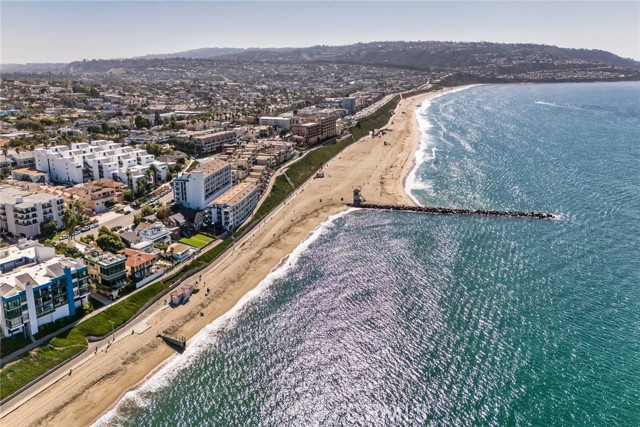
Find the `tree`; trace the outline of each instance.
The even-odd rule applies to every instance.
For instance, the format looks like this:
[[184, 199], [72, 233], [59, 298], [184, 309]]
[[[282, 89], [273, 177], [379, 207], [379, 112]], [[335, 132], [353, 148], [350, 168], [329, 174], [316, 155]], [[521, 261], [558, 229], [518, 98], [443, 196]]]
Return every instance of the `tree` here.
[[170, 207], [166, 206], [159, 206], [156, 211], [156, 215], [158, 219], [163, 220], [169, 217], [172, 213]]
[[70, 210], [65, 210], [64, 214], [63, 215], [63, 221], [64, 227], [68, 235], [71, 237], [72, 234], [77, 224], [77, 218], [75, 214]]
[[147, 128], [151, 127], [149, 119], [140, 115], [139, 115], [135, 117], [134, 123], [137, 129]]
[[[126, 171], [127, 180], [127, 184], [131, 190], [133, 190], [132, 179], [132, 174], [130, 170], [128, 168]], [[126, 197], [126, 195], [122, 195], [126, 198], [124, 199], [127, 200]]]
[[154, 210], [151, 206], [147, 205], [146, 205], [141, 209], [141, 213], [143, 217], [153, 215], [154, 211]]
[[40, 233], [42, 237], [48, 238], [52, 237], [56, 232], [58, 227], [57, 226], [56, 222], [52, 220], [50, 220], [45, 222], [40, 225]]
[[134, 194], [132, 191], [126, 190], [128, 191], [123, 191], [123, 199], [126, 201], [131, 202], [136, 199], [134, 199]]
[[148, 169], [147, 171], [150, 175], [152, 179], [153, 186], [151, 187], [155, 189], [157, 185], [157, 179], [159, 171], [157, 167], [152, 163], [153, 164], [150, 164]]
[[119, 235], [113, 232], [104, 226], [99, 229], [99, 234], [96, 240], [96, 244], [104, 251], [116, 253], [121, 250], [125, 249], [125, 245], [122, 241]]

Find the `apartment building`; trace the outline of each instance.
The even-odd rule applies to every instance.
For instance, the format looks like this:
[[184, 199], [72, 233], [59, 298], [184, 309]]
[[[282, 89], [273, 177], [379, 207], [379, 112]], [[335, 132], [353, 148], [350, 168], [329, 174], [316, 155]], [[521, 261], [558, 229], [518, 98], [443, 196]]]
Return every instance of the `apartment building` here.
[[87, 268], [81, 260], [55, 256], [55, 249], [41, 246], [36, 242], [25, 242], [0, 251], [2, 261], [0, 277], [0, 297], [2, 304], [0, 311], [0, 323], [3, 337], [23, 333], [34, 335], [38, 333], [39, 327], [68, 316], [74, 316], [77, 310], [89, 301], [89, 281]]
[[203, 210], [210, 202], [230, 188], [233, 182], [232, 173], [232, 168], [229, 163], [216, 159], [210, 159], [203, 163], [193, 170], [183, 174], [174, 180], [172, 184], [175, 202], [187, 208], [197, 210]]
[[189, 135], [189, 139], [195, 142], [196, 146], [196, 150], [200, 155], [212, 153], [220, 151], [223, 145], [224, 144], [235, 143], [237, 139], [236, 131], [226, 131], [206, 130], [202, 131], [194, 132]]
[[84, 256], [88, 267], [89, 277], [94, 281], [97, 291], [114, 299], [118, 297], [119, 291], [126, 283], [126, 276], [127, 272], [125, 262], [126, 264], [127, 257], [123, 255], [106, 252], [103, 253], [98, 250], [93, 250]]
[[279, 128], [283, 130], [287, 130], [291, 128], [292, 124], [298, 124], [298, 119], [294, 117], [271, 117], [265, 116], [259, 118], [259, 125], [263, 126], [265, 125]]
[[33, 238], [41, 233], [40, 224], [53, 220], [60, 229], [63, 225], [62, 219], [64, 210], [64, 200], [62, 196], [43, 193], [32, 193], [16, 187], [10, 186], [0, 186], [0, 232], [7, 232], [17, 237]]
[[321, 139], [322, 135], [322, 125], [319, 123], [312, 122], [314, 123], [309, 123], [299, 124], [293, 125], [291, 129], [293, 135], [299, 137], [300, 142], [307, 147], [316, 143]]
[[104, 140], [95, 140], [88, 143], [75, 143], [70, 146], [57, 146], [46, 148], [37, 148], [34, 152], [36, 170], [48, 173], [51, 180], [57, 182], [77, 184], [93, 180], [105, 178], [125, 183], [135, 189], [141, 180], [146, 181], [146, 172], [153, 165], [157, 171], [160, 181], [165, 181], [167, 174], [168, 168], [166, 163], [156, 161], [154, 157], [145, 150], [128, 146], [123, 146], [115, 142]]
[[217, 198], [208, 205], [207, 209], [210, 221], [228, 231], [234, 230], [242, 224], [251, 214], [257, 205], [259, 198], [258, 188], [254, 185], [250, 183], [241, 183], [236, 185]]

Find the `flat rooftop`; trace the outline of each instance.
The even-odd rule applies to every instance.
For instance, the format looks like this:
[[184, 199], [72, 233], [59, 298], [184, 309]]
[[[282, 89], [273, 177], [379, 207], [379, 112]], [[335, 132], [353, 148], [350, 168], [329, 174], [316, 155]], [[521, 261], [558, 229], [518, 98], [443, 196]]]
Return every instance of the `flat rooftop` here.
[[[206, 175], [210, 175], [230, 165], [231, 164], [216, 158], [214, 158], [202, 163], [195, 168], [189, 173], [200, 172]], [[186, 175], [190, 175], [187, 172]]]
[[210, 206], [218, 204], [225, 204], [234, 205], [240, 202], [256, 189], [256, 186], [251, 183], [244, 182], [236, 185], [227, 191], [210, 203]]

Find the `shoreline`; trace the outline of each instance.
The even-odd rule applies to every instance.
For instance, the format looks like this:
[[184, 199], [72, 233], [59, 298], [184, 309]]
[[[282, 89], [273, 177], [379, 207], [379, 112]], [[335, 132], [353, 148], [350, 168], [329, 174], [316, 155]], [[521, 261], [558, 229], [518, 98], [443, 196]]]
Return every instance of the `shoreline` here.
[[[222, 258], [214, 270], [204, 272], [200, 288], [210, 287], [212, 292], [208, 297], [202, 292], [195, 294], [187, 305], [169, 309], [161, 301], [149, 308], [148, 313], [132, 323], [137, 330], [128, 329], [132, 336], [119, 339], [107, 352], [104, 346], [95, 354], [85, 354], [88, 358], [82, 365], [73, 369], [73, 376], [63, 378], [39, 393], [1, 419], [9, 425], [85, 425], [93, 423], [108, 411], [112, 410], [128, 391], [134, 390], [174, 360], [174, 352], [155, 337], [159, 332], [175, 333], [191, 339], [212, 323], [222, 322], [242, 305], [273, 271], [277, 271], [297, 247], [311, 236], [316, 228], [327, 221], [329, 217], [346, 210], [345, 202], [351, 200], [353, 188], [360, 186], [368, 202], [415, 204], [405, 192], [405, 178], [415, 165], [415, 152], [420, 148], [420, 132], [416, 115], [416, 104], [421, 104], [426, 100], [461, 88], [455, 87], [419, 95], [401, 100], [386, 127], [388, 133], [382, 138], [365, 137], [341, 152], [325, 166], [325, 178], [311, 180], [295, 191], [286, 204], [272, 212], [263, 223], [238, 242], [233, 250]], [[189, 283], [194, 283], [198, 280], [194, 276]], [[383, 146], [383, 140], [391, 143]]]

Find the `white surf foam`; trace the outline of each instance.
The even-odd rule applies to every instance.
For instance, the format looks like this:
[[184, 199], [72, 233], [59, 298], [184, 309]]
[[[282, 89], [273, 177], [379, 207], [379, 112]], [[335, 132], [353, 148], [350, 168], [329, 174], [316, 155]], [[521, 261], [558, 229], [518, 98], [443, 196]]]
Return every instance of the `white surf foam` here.
[[433, 100], [437, 98], [481, 85], [471, 85], [455, 89], [448, 92], [436, 95], [425, 101], [416, 109], [416, 113], [420, 134], [420, 144], [418, 149], [414, 155], [414, 163], [404, 182], [405, 192], [413, 202], [420, 206], [421, 204], [413, 194], [413, 190], [422, 189], [432, 189], [431, 185], [417, 180], [416, 173], [420, 166], [427, 161], [431, 161], [435, 159], [437, 150], [435, 142], [429, 137], [429, 131], [433, 126], [432, 120], [429, 117], [428, 112]]
[[311, 231], [307, 237], [296, 247], [292, 253], [282, 259], [260, 283], [252, 290], [248, 292], [235, 304], [233, 308], [209, 324], [201, 331], [188, 341], [187, 348], [184, 353], [174, 355], [147, 376], [139, 386], [125, 393], [115, 405], [92, 424], [97, 427], [104, 427], [116, 425], [125, 417], [127, 409], [134, 407], [144, 408], [151, 403], [150, 394], [171, 384], [171, 380], [177, 377], [179, 373], [196, 362], [199, 354], [208, 348], [219, 339], [219, 331], [231, 327], [246, 307], [248, 303], [265, 294], [274, 282], [286, 276], [288, 272], [296, 266], [301, 256], [309, 247], [313, 243], [330, 229], [339, 218], [359, 209], [351, 208], [347, 210], [331, 216], [324, 222]]

